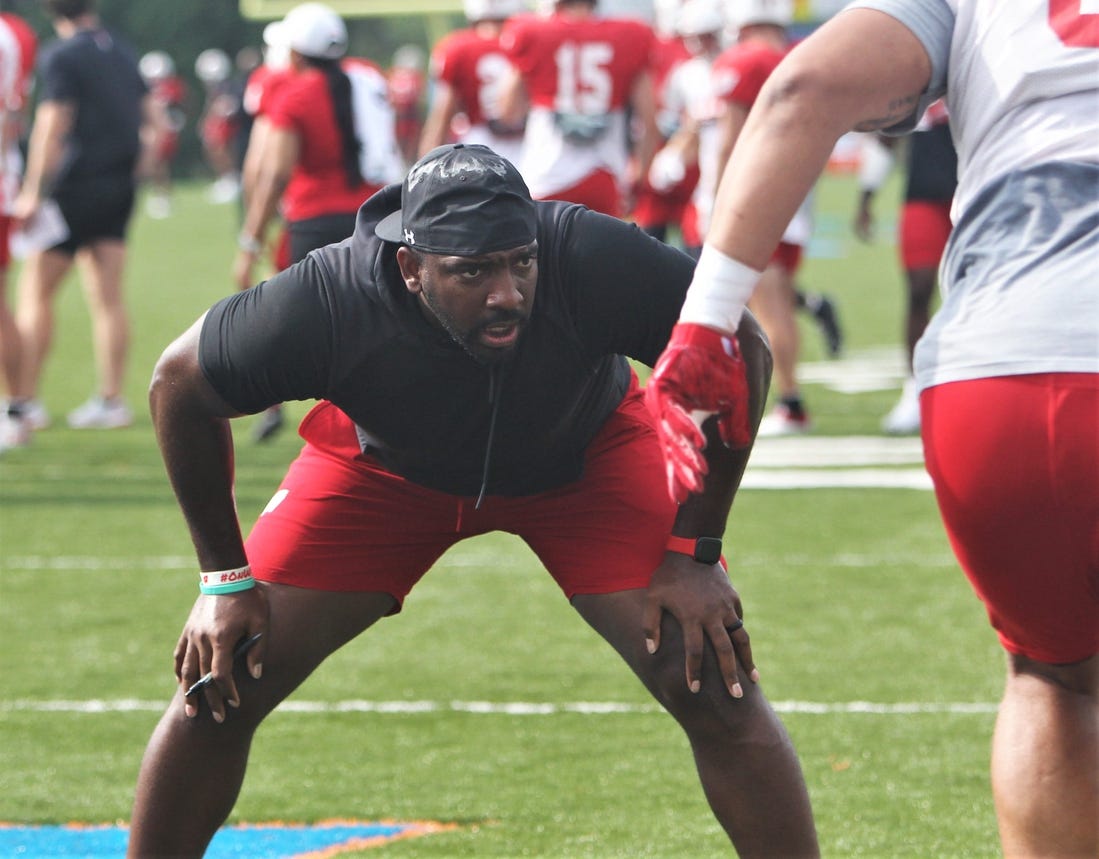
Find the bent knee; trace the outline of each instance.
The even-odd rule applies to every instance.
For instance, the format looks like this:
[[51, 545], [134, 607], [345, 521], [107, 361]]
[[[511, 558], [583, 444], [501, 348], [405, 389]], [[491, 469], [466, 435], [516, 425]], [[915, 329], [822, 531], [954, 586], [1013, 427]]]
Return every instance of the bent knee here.
[[1067, 664], [1055, 664], [1042, 662], [1017, 654], [1009, 654], [1009, 672], [1012, 678], [1028, 677], [1036, 678], [1052, 685], [1061, 691], [1095, 698], [1099, 697], [1099, 653], [1078, 662]]

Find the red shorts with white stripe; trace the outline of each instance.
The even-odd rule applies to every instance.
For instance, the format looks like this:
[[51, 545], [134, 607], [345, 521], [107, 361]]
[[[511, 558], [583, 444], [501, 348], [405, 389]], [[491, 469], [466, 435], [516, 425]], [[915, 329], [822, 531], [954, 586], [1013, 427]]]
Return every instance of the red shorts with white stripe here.
[[1095, 417], [1099, 414], [1099, 374], [1064, 373], [1002, 377], [944, 384], [926, 389], [921, 396], [921, 426], [926, 458], [945, 526], [958, 560], [982, 601], [1006, 651], [1046, 663], [1073, 663], [1099, 653], [1099, 439]]
[[307, 443], [248, 537], [247, 554], [256, 579], [318, 590], [386, 592], [401, 602], [415, 584], [450, 546], [468, 537], [494, 531], [516, 533], [535, 552], [567, 597], [646, 587], [653, 572], [661, 562], [677, 510], [666, 494], [664, 460], [636, 382], [588, 448], [582, 478], [555, 490], [526, 497], [487, 496], [477, 511], [474, 498], [450, 495], [414, 484], [383, 469], [372, 457], [361, 455], [353, 424], [336, 406], [322, 402], [305, 417], [299, 431]]

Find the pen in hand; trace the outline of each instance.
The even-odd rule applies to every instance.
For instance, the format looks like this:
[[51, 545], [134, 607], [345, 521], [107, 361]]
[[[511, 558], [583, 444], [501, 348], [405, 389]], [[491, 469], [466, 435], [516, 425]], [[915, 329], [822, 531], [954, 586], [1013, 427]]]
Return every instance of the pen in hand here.
[[[233, 653], [233, 657], [234, 661], [245, 655], [262, 637], [262, 633], [257, 633], [239, 642]], [[208, 672], [185, 691], [184, 698], [190, 697], [213, 682], [213, 672]]]

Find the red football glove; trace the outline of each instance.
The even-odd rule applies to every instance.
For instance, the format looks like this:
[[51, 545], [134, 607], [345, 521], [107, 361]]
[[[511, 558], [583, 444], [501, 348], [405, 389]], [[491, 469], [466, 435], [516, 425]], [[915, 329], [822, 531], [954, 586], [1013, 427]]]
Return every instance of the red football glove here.
[[701, 492], [708, 467], [701, 454], [706, 439], [699, 428], [706, 419], [717, 414], [720, 437], [727, 446], [736, 448], [751, 445], [752, 435], [748, 411], [749, 395], [746, 369], [736, 338], [698, 324], [678, 323], [645, 388], [646, 405], [655, 418], [665, 460], [669, 494], [676, 503], [683, 503], [691, 493]]

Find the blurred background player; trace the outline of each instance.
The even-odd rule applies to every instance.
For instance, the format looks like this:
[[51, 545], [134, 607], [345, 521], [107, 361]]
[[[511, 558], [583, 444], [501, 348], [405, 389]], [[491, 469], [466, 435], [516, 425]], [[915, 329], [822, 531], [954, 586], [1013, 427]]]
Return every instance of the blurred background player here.
[[[11, 209], [19, 189], [22, 176], [23, 160], [20, 148], [27, 125], [27, 112], [37, 48], [37, 37], [25, 20], [9, 11], [0, 11], [0, 381], [3, 385], [3, 400], [0, 404], [0, 451], [25, 444], [30, 438], [31, 427], [18, 400], [11, 399], [12, 392], [17, 388], [20, 359], [22, 352], [20, 335], [7, 298], [7, 276], [10, 260]], [[0, 4], [1, 10], [8, 4]]]
[[[247, 140], [241, 162], [241, 194], [242, 212], [246, 214], [255, 193], [261, 171], [267, 136], [271, 132], [270, 111], [278, 92], [298, 72], [290, 61], [290, 50], [282, 35], [281, 22], [274, 22], [264, 29], [263, 61], [248, 77], [242, 97], [242, 113], [246, 118]], [[275, 238], [267, 241], [262, 252], [270, 261], [268, 274], [274, 274], [290, 266], [291, 260], [289, 233], [283, 220]], [[264, 411], [253, 428], [253, 439], [258, 442], [264, 442], [272, 438], [282, 429], [284, 422], [281, 404], [277, 404]], [[238, 278], [238, 289], [251, 288], [251, 273], [242, 287]], [[281, 211], [275, 214], [281, 221]]]
[[[899, 401], [882, 420], [882, 430], [892, 434], [915, 434], [920, 428], [919, 390], [911, 370], [915, 346], [930, 321], [932, 301], [936, 291], [939, 265], [952, 229], [950, 209], [957, 182], [957, 156], [949, 126], [949, 116], [945, 103], [939, 99], [927, 109], [911, 135], [907, 138], [906, 177], [903, 201], [897, 233], [899, 254], [904, 271], [907, 298], [904, 317], [905, 358], [907, 375]], [[872, 200], [892, 169], [896, 137], [869, 135], [865, 138], [860, 169], [860, 194], [854, 227], [857, 236], [864, 241], [872, 240], [874, 229]]]
[[659, 139], [655, 116], [655, 94], [650, 61], [656, 40], [651, 27], [641, 20], [605, 18], [596, 15], [594, 0], [558, 0], [549, 16], [518, 16], [507, 23], [501, 41], [513, 65], [504, 94], [504, 118], [515, 123], [529, 107], [520, 169], [535, 199], [567, 200], [613, 216], [622, 216], [625, 209], [623, 190], [635, 186], [637, 177], [646, 174]]
[[[628, 215], [643, 231], [662, 241], [674, 241], [681, 224], [687, 204], [698, 180], [697, 168], [686, 170], [682, 178], [663, 177], [667, 184], [657, 188], [652, 185], [653, 172], [651, 164], [649, 173], [639, 177], [636, 185], [632, 190], [632, 206]], [[678, 113], [665, 104], [666, 87], [669, 76], [677, 67], [692, 56], [678, 30], [681, 3], [676, 0], [658, 0], [653, 6], [654, 51], [650, 59], [656, 103], [656, 121], [658, 134], [657, 151], [678, 128]]]
[[[667, 131], [667, 141], [654, 158], [648, 174], [648, 185], [656, 193], [642, 198], [642, 212], [654, 197], [663, 201], [667, 216], [679, 226], [684, 250], [697, 259], [717, 182], [720, 103], [715, 97], [712, 85], [712, 65], [721, 50], [726, 22], [722, 0], [687, 0], [679, 10], [676, 28], [687, 57], [672, 68], [661, 90], [661, 129]], [[647, 230], [658, 238], [666, 238], [658, 232]]]
[[240, 191], [240, 179], [234, 147], [239, 119], [240, 105], [231, 80], [233, 65], [227, 54], [219, 48], [210, 48], [201, 52], [195, 60], [195, 74], [203, 84], [205, 95], [199, 126], [204, 155], [216, 178], [208, 191], [209, 201], [220, 204], [237, 201]]
[[396, 127], [396, 136], [404, 167], [409, 166], [417, 160], [419, 143], [423, 131], [424, 115], [423, 104], [426, 86], [425, 65], [425, 53], [420, 46], [413, 44], [402, 45], [395, 52], [387, 76], [389, 101], [395, 113]]
[[[232, 277], [240, 290], [254, 285], [253, 268], [262, 251], [269, 223], [281, 212], [289, 239], [289, 264], [302, 260], [311, 250], [346, 239], [353, 231], [358, 208], [368, 197], [402, 175], [403, 167], [395, 135], [395, 119], [389, 103], [386, 78], [378, 68], [365, 60], [345, 57], [349, 38], [342, 18], [322, 3], [306, 3], [292, 9], [284, 19], [265, 29], [265, 39], [288, 54], [289, 70], [276, 76], [277, 84], [269, 94], [270, 105], [262, 108], [263, 123], [254, 130], [246, 160], [249, 189]], [[280, 409], [267, 410], [253, 433], [258, 442], [272, 437], [284, 425]]]
[[29, 141], [26, 174], [13, 211], [18, 224], [29, 224], [56, 205], [67, 228], [67, 238], [27, 254], [19, 277], [17, 319], [23, 345], [18, 386], [12, 397], [27, 401], [25, 414], [36, 427], [49, 423], [46, 411], [34, 398], [54, 333], [53, 301], [64, 278], [77, 261], [91, 318], [97, 382], [97, 393], [67, 416], [70, 427], [81, 429], [107, 429], [128, 426], [133, 416], [122, 395], [129, 354], [130, 328], [123, 292], [127, 232], [134, 205], [137, 176], [143, 174], [158, 130], [157, 119], [133, 49], [101, 25], [94, 0], [44, 0], [58, 38], [43, 48], [38, 69], [38, 102]]
[[[759, 429], [759, 437], [804, 433], [811, 429], [811, 421], [800, 390], [797, 374], [800, 348], [800, 336], [796, 316], [798, 298], [794, 280], [812, 229], [811, 203], [807, 197], [787, 230], [752, 297], [752, 309], [769, 337], [774, 357], [774, 379], [777, 401], [772, 411], [763, 420]], [[793, 18], [793, 3], [789, 0], [735, 0], [730, 7], [730, 26], [737, 34], [736, 42], [722, 53], [714, 62], [713, 82], [715, 94], [722, 102], [720, 141], [717, 154], [719, 175], [729, 159], [752, 106], [768, 76], [788, 52], [790, 45], [787, 29]]]
[[152, 218], [161, 219], [171, 215], [171, 173], [172, 163], [178, 151], [179, 136], [186, 122], [186, 102], [188, 90], [184, 79], [176, 73], [175, 63], [165, 51], [154, 50], [144, 54], [139, 62], [139, 70], [150, 92], [153, 109], [160, 113], [160, 129], [159, 138], [153, 145], [148, 177], [150, 187], [145, 202], [146, 213]]
[[431, 54], [431, 84], [430, 103], [419, 144], [419, 154], [423, 155], [442, 144], [456, 141], [486, 145], [516, 165], [520, 163], [525, 119], [510, 124], [502, 121], [500, 105], [502, 90], [510, 70], [510, 63], [500, 45], [500, 37], [505, 21], [524, 10], [523, 0], [465, 0], [464, 11], [470, 26], [450, 33], [438, 42]]

